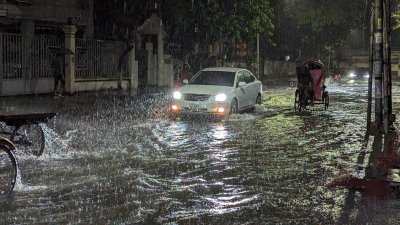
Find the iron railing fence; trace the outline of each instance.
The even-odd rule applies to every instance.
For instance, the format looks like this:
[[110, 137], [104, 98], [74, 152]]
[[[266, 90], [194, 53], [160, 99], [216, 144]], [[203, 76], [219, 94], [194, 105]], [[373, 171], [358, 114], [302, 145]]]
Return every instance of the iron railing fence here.
[[[76, 49], [75, 53], [76, 65], [76, 79], [115, 79], [119, 77], [119, 71], [118, 67], [120, 59], [123, 54], [126, 47], [126, 44], [122, 42], [102, 41], [98, 40], [76, 39]], [[123, 59], [120, 70], [124, 78], [128, 76], [127, 69], [127, 64], [126, 55]]]
[[0, 60], [2, 71], [2, 79], [28, 79], [47, 78], [53, 76], [53, 70], [51, 64], [55, 56], [54, 53], [49, 49], [63, 46], [64, 41], [55, 37], [39, 36], [29, 36], [14, 34], [0, 33], [0, 46], [2, 54], [0, 54]]

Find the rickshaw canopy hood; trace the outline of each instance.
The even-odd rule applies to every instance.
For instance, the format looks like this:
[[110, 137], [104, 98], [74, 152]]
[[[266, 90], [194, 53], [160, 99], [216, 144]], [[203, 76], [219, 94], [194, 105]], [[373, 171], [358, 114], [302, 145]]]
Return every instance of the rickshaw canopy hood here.
[[313, 60], [309, 60], [304, 63], [308, 68], [310, 70], [316, 69], [320, 69], [325, 70], [324, 64], [323, 64], [321, 60], [317, 59], [311, 59]]

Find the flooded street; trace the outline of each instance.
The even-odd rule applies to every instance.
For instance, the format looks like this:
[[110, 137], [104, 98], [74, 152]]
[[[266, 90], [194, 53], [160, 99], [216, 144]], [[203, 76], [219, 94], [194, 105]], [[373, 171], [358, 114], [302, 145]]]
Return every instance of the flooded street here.
[[[368, 222], [372, 224], [394, 224], [399, 221], [400, 204], [394, 200], [375, 201], [368, 205], [363, 204], [361, 192], [355, 192], [350, 196], [348, 189], [336, 189], [327, 187], [340, 171], [360, 166], [366, 166], [369, 150], [362, 146], [366, 129], [367, 82], [343, 80], [342, 84], [328, 86], [330, 105], [326, 112], [320, 104], [305, 112], [295, 113], [293, 109], [295, 89], [288, 84], [265, 88], [263, 103], [255, 112], [233, 115], [221, 121], [210, 120], [206, 118], [172, 119], [167, 112], [170, 92], [141, 95], [135, 98], [126, 96], [83, 93], [55, 100], [57, 115], [45, 125], [46, 149], [43, 155], [38, 158], [22, 150], [16, 152], [20, 173], [13, 195], [8, 199], [2, 200], [0, 210], [0, 224], [332, 224]], [[394, 86], [393, 110], [396, 115], [400, 110], [399, 88]], [[365, 156], [364, 164], [360, 165], [359, 158], [362, 152]], [[348, 206], [349, 195], [355, 203]]]

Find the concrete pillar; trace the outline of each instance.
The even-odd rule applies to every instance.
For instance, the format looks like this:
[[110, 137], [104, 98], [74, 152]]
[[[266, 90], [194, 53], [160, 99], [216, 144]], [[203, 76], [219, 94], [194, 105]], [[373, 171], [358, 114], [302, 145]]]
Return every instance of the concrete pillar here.
[[[164, 47], [163, 49], [164, 43], [164, 39], [162, 29], [159, 29], [157, 36], [157, 86], [164, 86], [163, 78], [163, 74], [164, 56]], [[160, 23], [162, 23], [161, 20]]]
[[[24, 53], [25, 57], [25, 59], [20, 63], [25, 64], [28, 62], [34, 61], [34, 57], [33, 55], [34, 49], [32, 49], [33, 42], [34, 40], [30, 38], [27, 38], [26, 41], [22, 42], [21, 44], [22, 49], [24, 49]], [[32, 20], [22, 20], [21, 23], [21, 34], [25, 36], [34, 36], [35, 32], [35, 22]], [[22, 73], [26, 74], [26, 75], [28, 79], [32, 78], [33, 72], [30, 68], [26, 66], [22, 66], [21, 71], [22, 69]], [[28, 84], [29, 86], [34, 85], [32, 81], [29, 82], [24, 84]], [[25, 87], [27, 91], [33, 87]]]
[[[3, 62], [3, 44], [0, 44], [0, 72], [1, 70], [0, 77], [0, 95], [3, 95], [3, 72], [4, 70], [3, 65], [4, 67]], [[0, 43], [3, 43], [3, 34], [0, 33]]]
[[130, 90], [129, 90], [132, 96], [136, 95], [137, 91], [138, 83], [138, 63], [135, 59], [135, 48], [128, 53], [128, 72], [130, 79]]
[[2, 17], [6, 17], [7, 15], [7, 1], [5, 0], [0, 0], [0, 16]]
[[164, 62], [165, 62], [163, 66], [164, 76], [164, 86], [170, 87], [170, 88], [174, 86], [174, 82], [173, 77], [174, 76], [173, 71], [172, 59], [171, 55], [164, 55]]
[[[65, 73], [65, 92], [71, 94], [75, 93], [75, 55], [70, 54], [66, 54], [65, 57], [65, 66], [66, 64]], [[70, 24], [66, 24], [68, 25], [64, 25], [63, 30], [65, 34], [65, 48], [66, 48], [70, 50], [74, 53], [75, 53], [75, 35], [77, 30], [76, 25]]]
[[157, 83], [155, 79], [154, 78], [154, 69], [155, 69], [153, 65], [153, 44], [148, 42], [147, 44], [146, 42], [147, 60], [147, 84], [150, 85], [156, 85]]

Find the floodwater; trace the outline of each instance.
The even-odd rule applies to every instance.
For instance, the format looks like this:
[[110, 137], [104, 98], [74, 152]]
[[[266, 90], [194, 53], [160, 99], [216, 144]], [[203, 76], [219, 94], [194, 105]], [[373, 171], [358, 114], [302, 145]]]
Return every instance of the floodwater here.
[[[400, 221], [400, 205], [394, 199], [369, 201], [369, 205], [363, 201], [362, 192], [351, 192], [343, 188], [332, 188], [328, 186], [342, 170], [365, 166], [368, 162], [359, 163], [360, 154], [368, 155], [370, 151], [363, 145], [366, 128], [367, 82], [343, 80], [341, 84], [329, 85], [330, 106], [326, 112], [320, 104], [305, 112], [295, 113], [293, 109], [294, 88], [289, 84], [266, 88], [263, 104], [254, 112], [231, 116], [221, 121], [216, 121], [202, 118], [170, 119], [167, 108], [170, 94], [155, 94], [132, 98], [115, 94], [96, 94], [84, 93], [55, 100], [57, 116], [44, 125], [46, 137], [46, 149], [43, 156], [36, 157], [20, 149], [16, 152], [20, 173], [13, 195], [0, 202], [0, 224], [338, 224], [347, 223], [394, 224]], [[397, 93], [398, 89], [394, 89], [394, 113], [400, 109]]]

